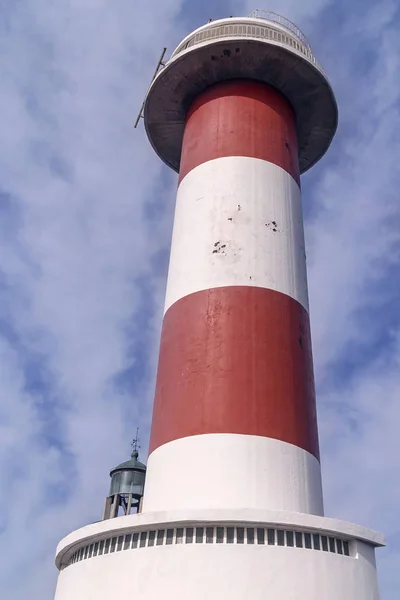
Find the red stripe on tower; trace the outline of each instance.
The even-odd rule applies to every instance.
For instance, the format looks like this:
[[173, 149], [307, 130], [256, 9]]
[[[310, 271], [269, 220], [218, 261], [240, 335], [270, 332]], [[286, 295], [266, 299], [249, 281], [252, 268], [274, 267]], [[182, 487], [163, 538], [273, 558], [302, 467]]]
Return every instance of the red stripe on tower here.
[[244, 156], [266, 160], [283, 168], [300, 184], [297, 137], [294, 111], [282, 94], [270, 86], [250, 80], [246, 81], [233, 80], [220, 83], [209, 88], [195, 99], [188, 112], [183, 141], [179, 178], [179, 182], [193, 169], [204, 162], [218, 158], [232, 156]]
[[309, 323], [308, 314], [299, 303], [283, 293], [257, 287], [234, 286], [209, 289], [186, 296], [174, 304], [165, 315], [162, 334], [150, 452], [161, 445], [181, 437], [209, 433], [235, 433], [272, 437], [298, 446], [319, 457]]

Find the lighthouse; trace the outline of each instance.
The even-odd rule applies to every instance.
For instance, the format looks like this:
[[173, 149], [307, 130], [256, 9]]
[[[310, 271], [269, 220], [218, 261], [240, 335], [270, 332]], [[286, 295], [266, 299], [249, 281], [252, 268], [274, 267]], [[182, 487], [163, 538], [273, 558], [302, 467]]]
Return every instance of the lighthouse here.
[[179, 175], [147, 468], [139, 461], [136, 447], [130, 460], [113, 469], [102, 521], [90, 524], [66, 536], [57, 547], [56, 564], [60, 570], [55, 600], [109, 600], [118, 598], [193, 600], [215, 599], [245, 600], [379, 600], [374, 549], [385, 544], [382, 536], [364, 527], [324, 516], [310, 325], [300, 176], [325, 155], [337, 129], [338, 112], [333, 90], [305, 35], [289, 20], [270, 12], [256, 11], [249, 16], [211, 21], [188, 35], [157, 72], [145, 99], [143, 117], [148, 138], [158, 156]]

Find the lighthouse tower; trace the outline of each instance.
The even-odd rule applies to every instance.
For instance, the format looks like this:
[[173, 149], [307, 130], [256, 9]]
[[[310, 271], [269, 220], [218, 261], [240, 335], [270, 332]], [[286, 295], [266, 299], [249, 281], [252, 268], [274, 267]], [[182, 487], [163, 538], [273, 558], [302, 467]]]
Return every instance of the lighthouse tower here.
[[218, 599], [243, 600], [379, 600], [374, 550], [385, 543], [381, 535], [364, 527], [324, 517], [310, 330], [300, 176], [323, 156], [337, 130], [337, 106], [329, 81], [303, 33], [291, 22], [275, 14], [258, 11], [245, 18], [231, 18], [210, 22], [187, 36], [156, 75], [145, 100], [143, 117], [148, 137], [159, 158], [179, 173], [179, 178], [147, 470], [138, 460], [138, 454], [112, 471], [112, 483], [103, 520], [71, 533], [58, 545], [56, 563], [60, 572], [55, 600], [112, 600], [119, 598], [191, 600]]

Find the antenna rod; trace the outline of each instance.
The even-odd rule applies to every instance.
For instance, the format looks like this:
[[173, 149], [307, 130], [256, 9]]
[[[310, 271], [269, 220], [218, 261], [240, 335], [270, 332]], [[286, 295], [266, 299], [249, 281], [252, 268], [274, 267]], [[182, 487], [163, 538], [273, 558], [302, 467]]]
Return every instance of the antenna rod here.
[[137, 427], [136, 432], [136, 436], [133, 440], [131, 446], [133, 450], [133, 453], [138, 451], [140, 447], [139, 441], [140, 443], [139, 432], [139, 427]]
[[[154, 73], [150, 83], [151, 86], [151, 84], [155, 78], [159, 70], [160, 66], [164, 66], [164, 62], [163, 61], [167, 48], [164, 48], [161, 54]], [[135, 123], [134, 128], [137, 128], [137, 126], [141, 118], [143, 118], [143, 111], [148, 91], [150, 87], [150, 85], [147, 91], [139, 113]]]

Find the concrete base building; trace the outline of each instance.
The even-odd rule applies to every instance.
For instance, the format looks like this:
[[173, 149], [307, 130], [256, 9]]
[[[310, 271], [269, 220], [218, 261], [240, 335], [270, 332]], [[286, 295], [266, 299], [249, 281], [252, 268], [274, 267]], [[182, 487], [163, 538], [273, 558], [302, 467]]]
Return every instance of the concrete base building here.
[[[337, 106], [329, 81], [303, 33], [291, 22], [275, 14], [258, 11], [246, 18], [230, 18], [208, 23], [186, 37], [156, 76], [146, 97], [143, 116], [149, 140], [160, 158], [179, 173], [179, 179], [146, 480], [143, 496], [144, 467], [133, 452], [132, 459], [112, 471], [112, 484], [103, 520], [72, 533], [58, 544], [56, 563], [60, 571], [55, 600], [109, 600], [130, 595], [141, 600], [169, 599], [294, 600], [379, 600], [374, 548], [385, 544], [381, 535], [356, 525], [324, 517], [310, 329], [300, 176], [324, 155], [337, 129]], [[129, 514], [135, 504], [140, 512]]]

